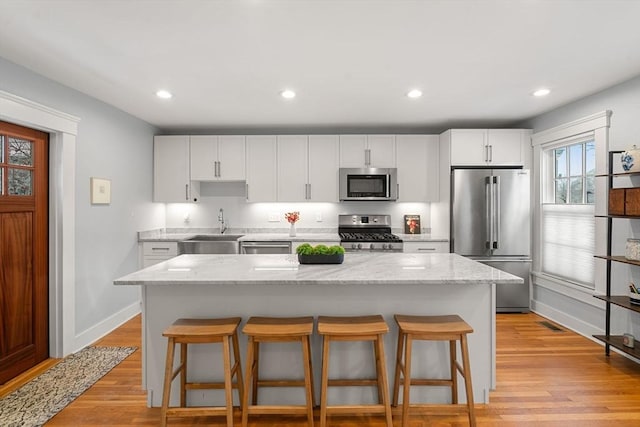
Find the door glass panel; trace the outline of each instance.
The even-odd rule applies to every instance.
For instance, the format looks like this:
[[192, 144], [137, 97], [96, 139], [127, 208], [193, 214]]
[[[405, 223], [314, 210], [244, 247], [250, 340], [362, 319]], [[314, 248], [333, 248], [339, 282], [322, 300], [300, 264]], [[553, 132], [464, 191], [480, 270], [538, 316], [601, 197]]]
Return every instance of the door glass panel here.
[[4, 195], [5, 194], [4, 187], [4, 177], [3, 179], [4, 173], [4, 168], [0, 168], [0, 195]]
[[16, 138], [12, 137], [9, 137], [9, 154], [8, 163], [11, 164], [25, 166], [33, 166], [33, 143], [30, 141]]
[[11, 195], [28, 196], [32, 195], [32, 171], [23, 169], [14, 169], [10, 168], [8, 171], [8, 194]]
[[0, 163], [4, 163], [4, 152], [5, 152], [4, 148], [4, 144], [5, 138], [3, 135], [0, 135]]

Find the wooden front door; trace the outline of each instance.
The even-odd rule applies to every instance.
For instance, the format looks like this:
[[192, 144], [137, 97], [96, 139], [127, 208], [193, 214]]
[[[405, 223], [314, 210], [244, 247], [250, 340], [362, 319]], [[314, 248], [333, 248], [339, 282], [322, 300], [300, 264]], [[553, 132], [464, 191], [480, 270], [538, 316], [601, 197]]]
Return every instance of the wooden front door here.
[[48, 134], [8, 123], [0, 122], [0, 385], [5, 382], [48, 358], [48, 159]]

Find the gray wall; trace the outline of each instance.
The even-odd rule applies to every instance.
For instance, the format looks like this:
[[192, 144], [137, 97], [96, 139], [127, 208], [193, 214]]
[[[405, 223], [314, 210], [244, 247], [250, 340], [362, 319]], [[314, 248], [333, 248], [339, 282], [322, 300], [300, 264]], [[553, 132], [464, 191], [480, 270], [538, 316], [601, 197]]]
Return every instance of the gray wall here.
[[[80, 118], [76, 143], [76, 226], [75, 289], [76, 293], [75, 334], [79, 335], [138, 302], [138, 289], [134, 287], [114, 287], [111, 280], [138, 269], [137, 230], [165, 227], [164, 205], [151, 203], [152, 183], [153, 134], [158, 130], [147, 123], [106, 104], [0, 58], [0, 89], [7, 92], [76, 116]], [[112, 197], [111, 205], [90, 205], [90, 176], [111, 179]]]

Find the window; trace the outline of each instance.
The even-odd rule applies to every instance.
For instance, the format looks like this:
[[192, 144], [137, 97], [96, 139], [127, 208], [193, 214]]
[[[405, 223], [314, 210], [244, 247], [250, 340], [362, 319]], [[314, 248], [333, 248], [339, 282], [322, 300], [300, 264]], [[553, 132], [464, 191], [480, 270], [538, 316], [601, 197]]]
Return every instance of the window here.
[[543, 173], [543, 202], [541, 212], [542, 250], [541, 269], [544, 273], [594, 289], [594, 270], [595, 230], [594, 205], [595, 201], [595, 137], [591, 133], [559, 142], [555, 141], [543, 147], [542, 157], [543, 167], [548, 173]]

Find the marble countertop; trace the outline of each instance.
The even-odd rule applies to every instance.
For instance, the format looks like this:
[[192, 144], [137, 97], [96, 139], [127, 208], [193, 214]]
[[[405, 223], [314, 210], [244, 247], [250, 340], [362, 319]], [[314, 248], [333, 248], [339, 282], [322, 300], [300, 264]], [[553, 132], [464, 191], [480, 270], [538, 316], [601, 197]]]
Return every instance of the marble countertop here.
[[122, 277], [114, 281], [114, 285], [165, 285], [198, 284], [204, 285], [227, 284], [277, 285], [283, 284], [316, 285], [320, 284], [347, 285], [380, 285], [409, 284], [421, 285], [438, 284], [466, 285], [489, 284], [520, 284], [524, 282], [521, 278], [455, 254], [422, 254], [382, 253], [352, 254], [345, 254], [344, 264], [302, 265], [298, 263], [296, 255], [181, 255]]

